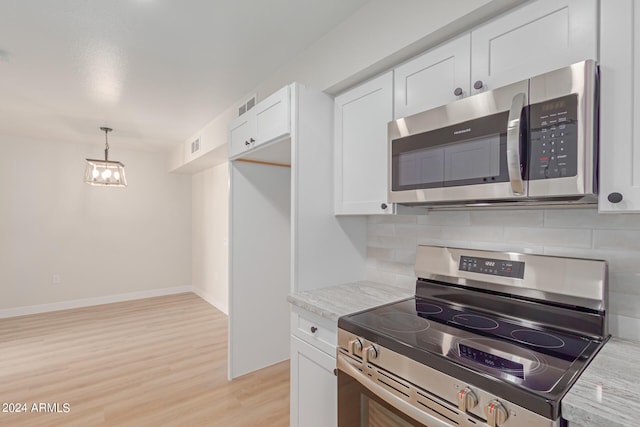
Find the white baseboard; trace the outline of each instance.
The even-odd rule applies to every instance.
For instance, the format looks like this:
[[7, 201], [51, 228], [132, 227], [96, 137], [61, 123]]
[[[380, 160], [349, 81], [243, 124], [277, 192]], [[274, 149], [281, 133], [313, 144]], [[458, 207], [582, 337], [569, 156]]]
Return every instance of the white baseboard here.
[[614, 314], [608, 314], [609, 327], [609, 331], [613, 336], [625, 339], [640, 341], [640, 319]]
[[188, 292], [194, 292], [191, 286], [156, 289], [108, 296], [81, 299], [45, 304], [4, 309], [0, 309], [0, 318], [6, 318], [34, 314], [63, 310], [78, 308], [139, 299], [169, 295]]
[[219, 301], [209, 293], [203, 290], [194, 287], [191, 291], [214, 307], [222, 312], [226, 315], [228, 315], [228, 301]]

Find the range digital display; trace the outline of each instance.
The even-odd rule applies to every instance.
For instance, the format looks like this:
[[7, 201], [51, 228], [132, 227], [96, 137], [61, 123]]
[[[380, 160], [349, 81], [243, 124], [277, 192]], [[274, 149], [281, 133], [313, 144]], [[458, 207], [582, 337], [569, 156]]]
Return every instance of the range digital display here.
[[458, 344], [460, 356], [462, 357], [491, 368], [504, 372], [504, 373], [524, 379], [524, 365], [501, 357], [496, 355], [485, 352], [468, 346], [463, 344]]
[[460, 256], [459, 271], [465, 271], [507, 277], [523, 279], [524, 273], [525, 263], [520, 261], [502, 260], [464, 256]]

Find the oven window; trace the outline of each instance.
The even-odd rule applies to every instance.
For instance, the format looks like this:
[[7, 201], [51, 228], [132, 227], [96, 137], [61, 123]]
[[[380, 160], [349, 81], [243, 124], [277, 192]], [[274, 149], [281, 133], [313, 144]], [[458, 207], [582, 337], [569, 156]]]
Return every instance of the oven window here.
[[394, 408], [363, 386], [356, 380], [349, 375], [339, 370], [338, 373], [338, 427], [433, 427], [421, 423]]
[[367, 396], [363, 394], [361, 403], [362, 417], [361, 416], [362, 423], [362, 427], [386, 427], [390, 426], [399, 427], [415, 427], [415, 424], [411, 424]]

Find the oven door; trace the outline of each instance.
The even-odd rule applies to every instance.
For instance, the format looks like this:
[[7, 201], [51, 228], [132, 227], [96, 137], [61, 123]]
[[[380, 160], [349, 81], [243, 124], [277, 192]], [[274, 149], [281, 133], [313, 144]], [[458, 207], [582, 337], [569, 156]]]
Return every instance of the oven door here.
[[425, 405], [423, 410], [406, 399], [412, 399], [411, 393], [407, 396], [402, 396], [401, 386], [393, 385], [395, 380], [392, 375], [385, 375], [382, 383], [373, 372], [369, 373], [364, 372], [358, 362], [351, 360], [349, 356], [338, 353], [337, 359], [338, 375], [338, 427], [381, 427], [385, 426], [404, 427], [456, 427], [461, 424], [446, 416], [453, 416], [454, 412], [445, 407], [432, 409]]
[[516, 199], [526, 197], [527, 191], [525, 177], [526, 147], [526, 106], [528, 102], [528, 81], [524, 81], [486, 92], [431, 110], [401, 119], [389, 123], [389, 197], [391, 202], [410, 204], [465, 202], [477, 202], [499, 199]]

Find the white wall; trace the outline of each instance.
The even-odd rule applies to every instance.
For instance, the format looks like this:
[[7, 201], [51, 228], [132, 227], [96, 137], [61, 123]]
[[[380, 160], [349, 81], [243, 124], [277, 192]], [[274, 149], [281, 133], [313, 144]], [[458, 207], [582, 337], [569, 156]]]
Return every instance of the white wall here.
[[508, 210], [440, 211], [421, 216], [369, 217], [368, 232], [367, 279], [383, 283], [393, 284], [411, 289], [415, 287], [414, 267], [416, 248], [418, 244], [511, 251], [550, 255], [602, 259], [608, 261], [609, 271], [609, 312], [610, 330], [613, 335], [640, 341], [640, 214], [598, 214], [595, 209], [552, 209], [548, 210]]
[[[83, 182], [85, 158], [102, 158], [104, 146], [45, 141], [33, 141], [0, 135], [0, 314], [20, 314], [47, 309], [64, 308], [73, 304], [60, 304], [81, 300], [78, 305], [111, 301], [123, 295], [140, 296], [186, 290], [191, 286], [191, 240], [190, 177], [166, 174], [166, 154], [122, 150], [112, 143], [110, 156], [125, 163], [129, 187], [125, 189], [92, 187]], [[61, 284], [52, 284], [53, 274], [60, 274]]]
[[224, 313], [228, 315], [228, 226], [229, 196], [229, 167], [227, 162], [216, 167], [205, 170], [192, 176], [192, 274], [194, 291], [204, 299]]

